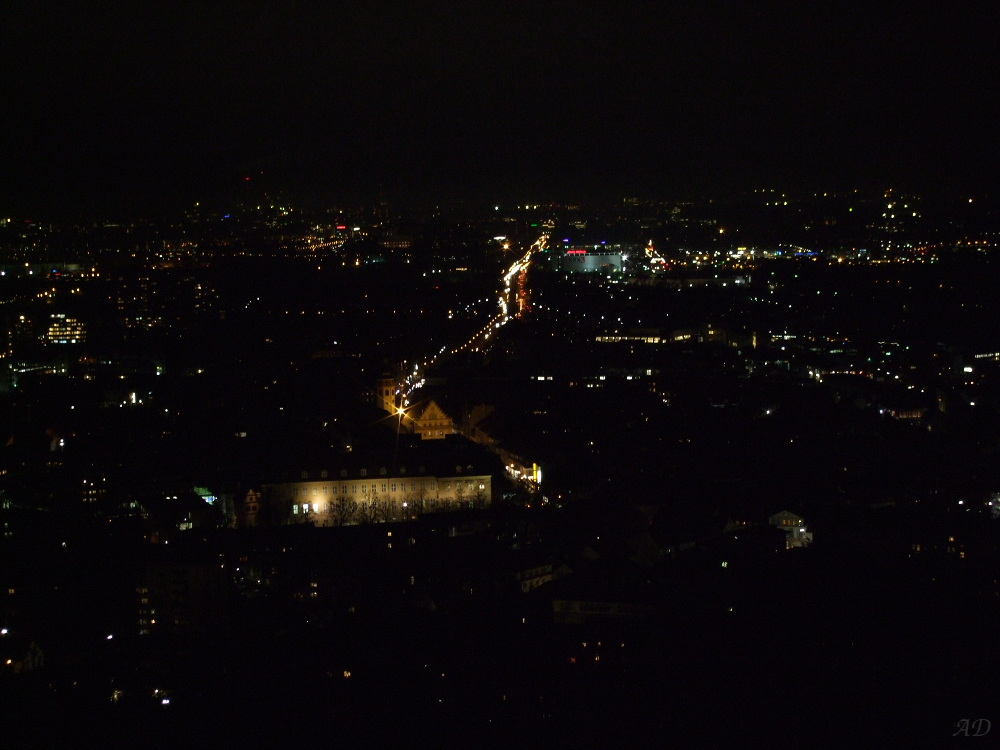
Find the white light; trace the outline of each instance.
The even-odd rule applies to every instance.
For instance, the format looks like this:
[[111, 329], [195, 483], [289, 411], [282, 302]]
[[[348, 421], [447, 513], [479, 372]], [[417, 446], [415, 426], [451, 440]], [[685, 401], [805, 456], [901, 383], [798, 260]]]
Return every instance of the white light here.
[[113, 635], [108, 635], [107, 638], [107, 640], [111, 640], [113, 637]]
[[168, 705], [170, 704], [170, 700], [167, 698], [165, 698], [161, 700], [161, 705]]

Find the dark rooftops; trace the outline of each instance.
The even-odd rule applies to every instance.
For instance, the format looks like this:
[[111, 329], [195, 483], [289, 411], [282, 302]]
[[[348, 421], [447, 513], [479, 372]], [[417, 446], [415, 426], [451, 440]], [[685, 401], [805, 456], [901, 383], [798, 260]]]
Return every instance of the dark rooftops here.
[[399, 435], [397, 444], [395, 435], [383, 445], [364, 450], [343, 453], [331, 451], [327, 460], [314, 460], [302, 467], [290, 467], [283, 474], [282, 481], [312, 481], [387, 477], [452, 476], [464, 475], [477, 476], [500, 473], [503, 468], [498, 458], [487, 450], [459, 435], [449, 435], [444, 440], [425, 441], [414, 435]]

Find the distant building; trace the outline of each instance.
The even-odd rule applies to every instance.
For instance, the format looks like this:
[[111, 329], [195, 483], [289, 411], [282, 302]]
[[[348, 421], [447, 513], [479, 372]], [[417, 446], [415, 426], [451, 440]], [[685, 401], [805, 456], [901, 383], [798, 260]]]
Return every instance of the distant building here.
[[614, 271], [621, 272], [623, 263], [623, 253], [617, 249], [605, 249], [603, 245], [590, 248], [577, 247], [564, 249], [559, 257], [561, 270], [571, 272], [592, 272], [609, 273]]
[[188, 635], [218, 632], [229, 621], [226, 595], [229, 572], [216, 559], [191, 559], [169, 553], [172, 548], [163, 548], [160, 555], [148, 565], [144, 579], [136, 589], [138, 634], [143, 635], [162, 633]]
[[421, 439], [442, 439], [447, 435], [456, 433], [452, 419], [432, 400], [413, 422], [413, 431], [421, 436]]
[[632, 602], [571, 600], [552, 600], [552, 606], [555, 624], [582, 624], [589, 620], [595, 619], [630, 619], [643, 617], [646, 613], [646, 609], [642, 606]]
[[379, 241], [380, 246], [387, 249], [408, 249], [412, 247], [413, 243], [413, 238], [404, 235], [392, 234], [386, 234], [381, 237]]
[[99, 479], [91, 480], [84, 479], [82, 485], [82, 500], [86, 503], [94, 503], [100, 500], [106, 494], [105, 479], [103, 476]]
[[387, 374], [378, 381], [376, 388], [376, 405], [391, 414], [396, 414], [400, 400], [398, 396], [398, 392], [399, 388], [395, 378]]
[[262, 504], [289, 507], [288, 522], [295, 524], [309, 523], [318, 526], [354, 525], [358, 523], [412, 520], [424, 513], [460, 509], [489, 507], [492, 500], [492, 474], [478, 472], [471, 466], [456, 465], [452, 471], [428, 473], [421, 466], [416, 473], [410, 473], [405, 466], [342, 469], [331, 472], [323, 471], [316, 476], [304, 471], [302, 481], [265, 484], [257, 497], [245, 500], [247, 524], [251, 524], [249, 507], [252, 503], [259, 509]]
[[795, 547], [805, 547], [813, 541], [813, 533], [807, 530], [807, 525], [804, 519], [789, 511], [782, 511], [769, 517], [769, 524], [783, 530], [786, 535], [786, 550]]
[[51, 317], [52, 321], [44, 337], [46, 342], [50, 344], [72, 344], [83, 343], [86, 338], [86, 329], [83, 323], [73, 318], [69, 318], [64, 314], [53, 314]]
[[242, 504], [238, 512], [237, 524], [246, 527], [255, 527], [257, 524], [257, 519], [260, 509], [261, 493], [253, 490], [249, 490], [243, 499]]
[[664, 344], [683, 342], [703, 343], [708, 342], [718, 342], [727, 343], [728, 335], [724, 329], [709, 324], [705, 324], [696, 328], [676, 329], [669, 331], [657, 328], [633, 328], [625, 332], [607, 332], [596, 336], [595, 341], [601, 343], [639, 342], [650, 344]]

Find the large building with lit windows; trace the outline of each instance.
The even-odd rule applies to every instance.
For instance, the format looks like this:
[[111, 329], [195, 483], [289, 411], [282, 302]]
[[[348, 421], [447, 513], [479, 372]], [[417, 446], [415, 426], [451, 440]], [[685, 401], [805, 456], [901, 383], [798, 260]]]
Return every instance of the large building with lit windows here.
[[253, 499], [254, 511], [244, 508], [247, 525], [256, 525], [256, 516], [260, 507], [279, 508], [284, 522], [295, 524], [308, 523], [317, 526], [338, 526], [364, 523], [413, 520], [425, 513], [466, 509], [485, 509], [493, 503], [493, 478], [503, 470], [497, 459], [458, 435], [429, 444], [412, 436], [398, 447], [396, 461], [382, 461], [377, 457], [365, 459], [354, 453], [339, 454], [330, 461], [330, 469], [316, 468], [302, 470], [280, 482], [262, 485], [260, 494]]
[[448, 435], [456, 433], [453, 420], [432, 400], [422, 412], [413, 421], [412, 430], [424, 439], [443, 439]]
[[567, 246], [554, 252], [553, 258], [558, 264], [559, 270], [570, 272], [595, 272], [602, 273], [621, 272], [623, 268], [623, 261], [627, 256], [621, 245], [608, 246], [603, 244], [592, 246]]
[[51, 322], [45, 336], [46, 343], [53, 344], [72, 344], [83, 343], [86, 338], [86, 329], [83, 323], [73, 318], [69, 318], [64, 314], [52, 314]]

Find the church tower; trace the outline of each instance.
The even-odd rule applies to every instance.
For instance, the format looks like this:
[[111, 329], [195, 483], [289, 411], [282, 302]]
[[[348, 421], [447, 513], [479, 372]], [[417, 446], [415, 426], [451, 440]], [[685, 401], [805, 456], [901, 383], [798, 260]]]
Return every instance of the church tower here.
[[376, 385], [376, 404], [381, 408], [392, 414], [396, 413], [399, 400], [397, 394], [397, 384], [395, 378], [385, 373]]

